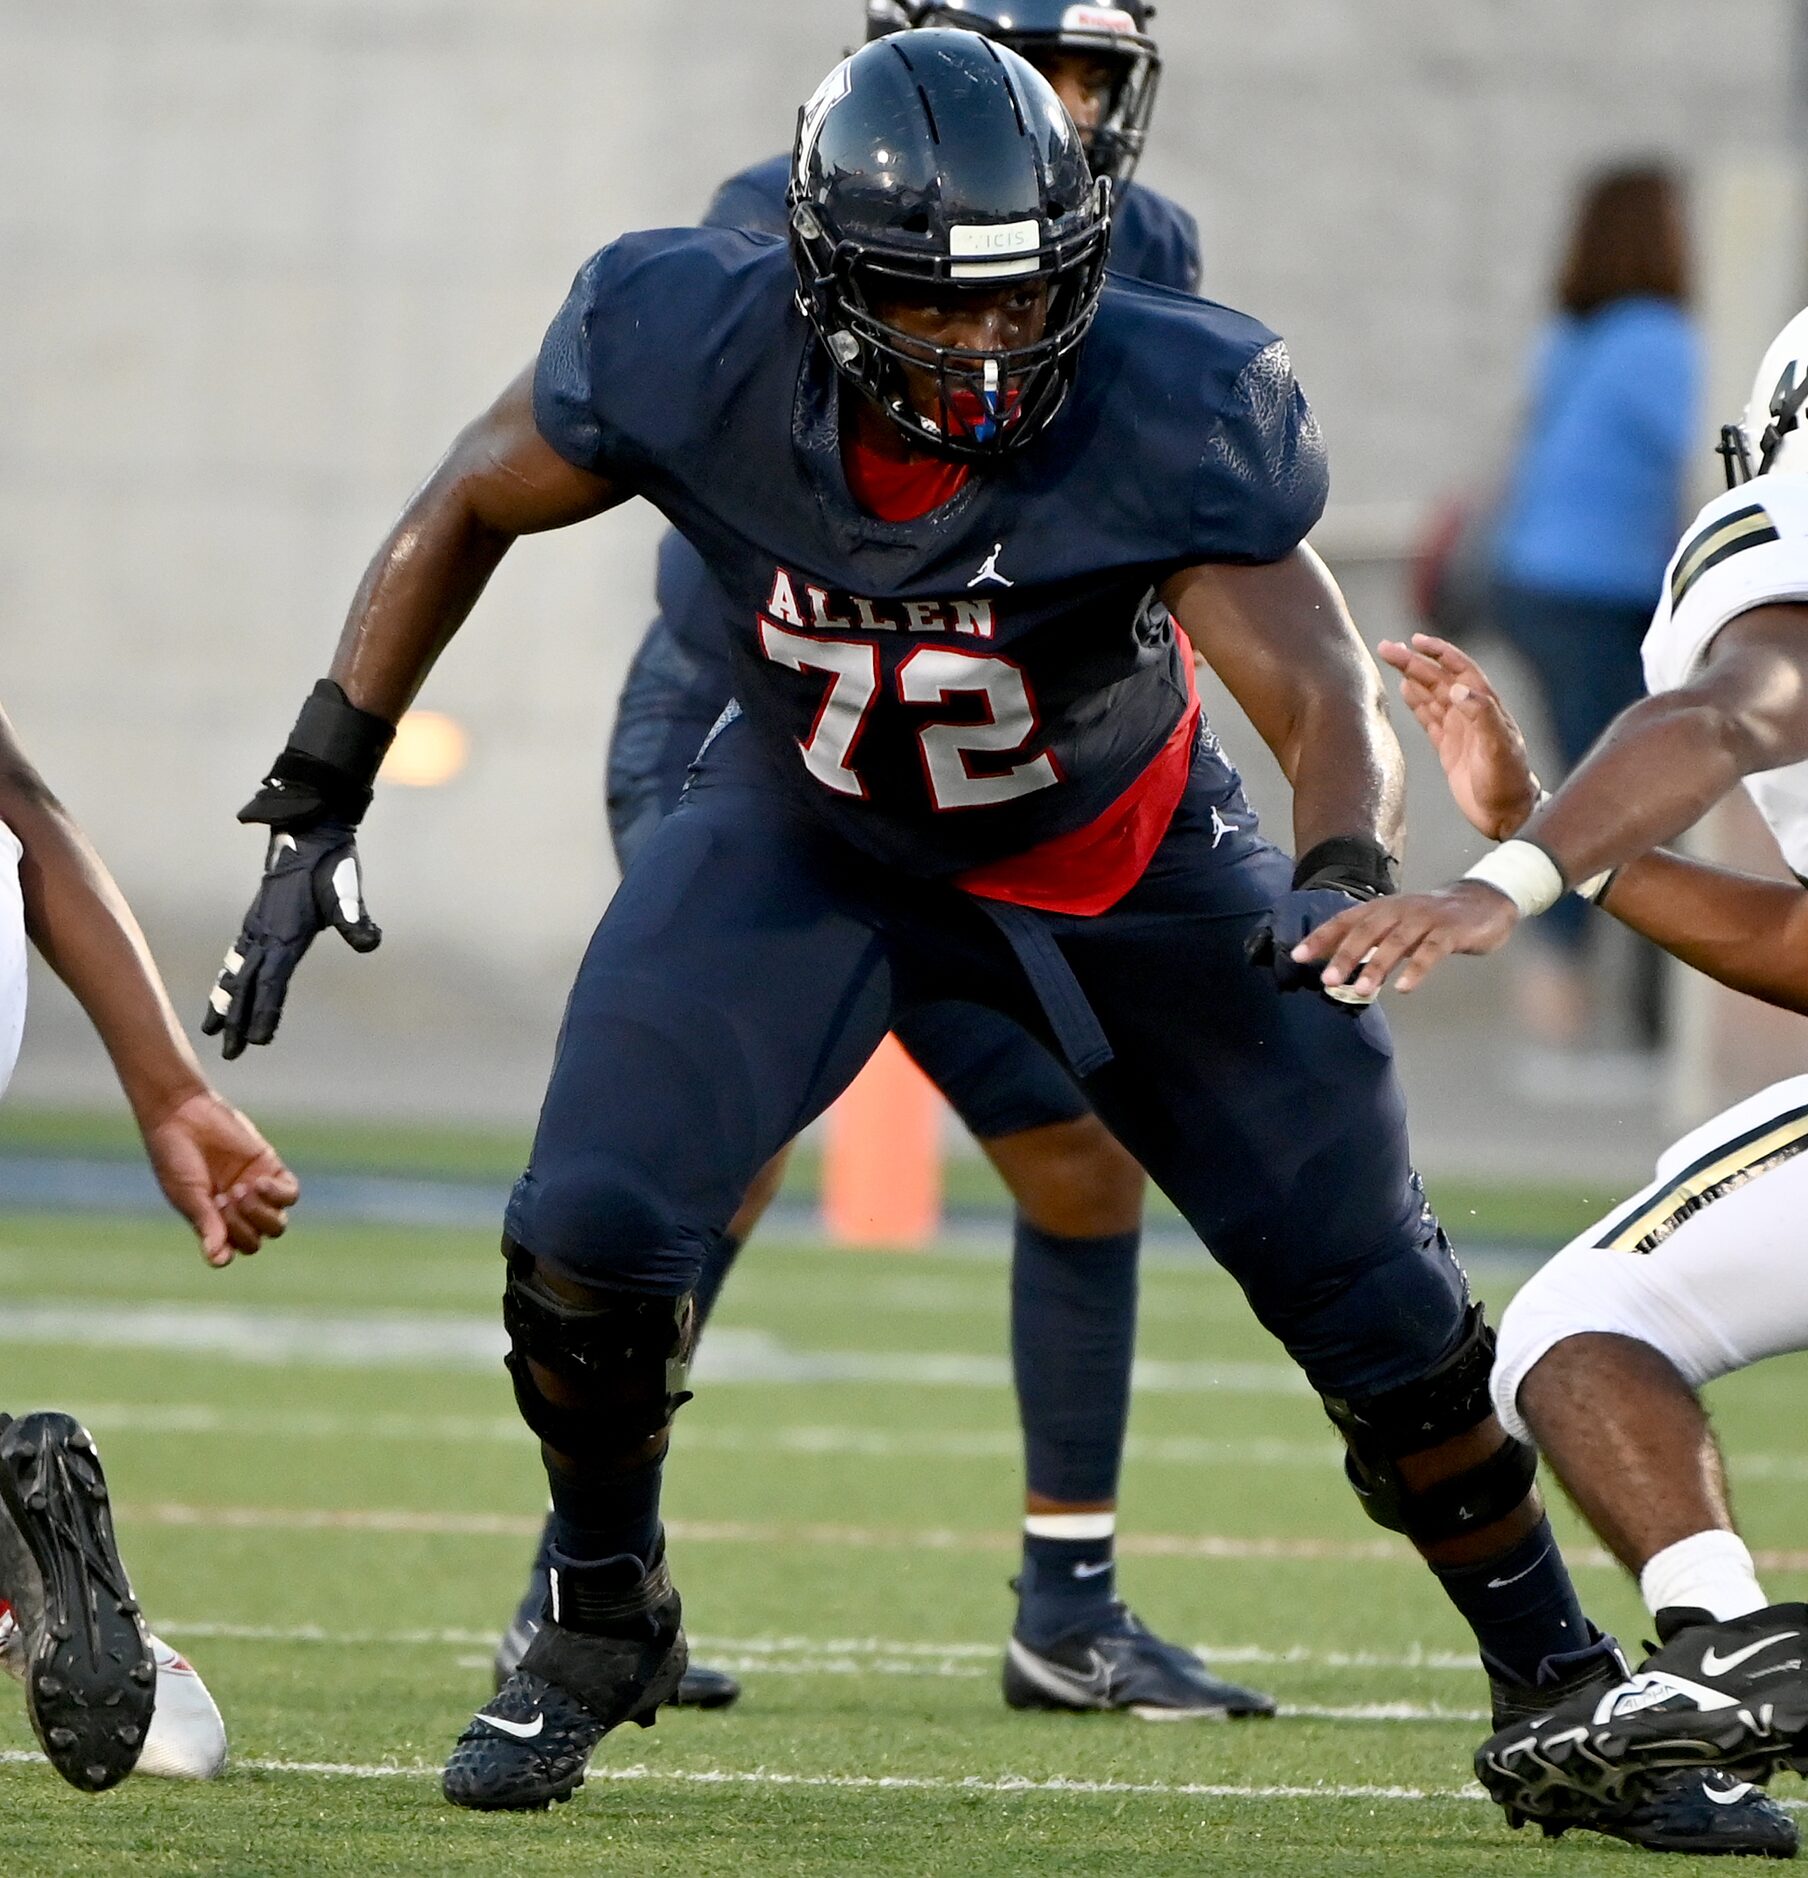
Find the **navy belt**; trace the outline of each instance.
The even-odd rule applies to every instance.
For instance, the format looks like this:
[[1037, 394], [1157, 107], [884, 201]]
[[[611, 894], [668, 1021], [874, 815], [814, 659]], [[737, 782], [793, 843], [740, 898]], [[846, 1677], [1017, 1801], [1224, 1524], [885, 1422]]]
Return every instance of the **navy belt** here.
[[974, 899], [1003, 934], [1028, 979], [1059, 1046], [1077, 1077], [1084, 1079], [1112, 1062], [1114, 1054], [1097, 1016], [1052, 933], [1035, 910], [974, 895]]

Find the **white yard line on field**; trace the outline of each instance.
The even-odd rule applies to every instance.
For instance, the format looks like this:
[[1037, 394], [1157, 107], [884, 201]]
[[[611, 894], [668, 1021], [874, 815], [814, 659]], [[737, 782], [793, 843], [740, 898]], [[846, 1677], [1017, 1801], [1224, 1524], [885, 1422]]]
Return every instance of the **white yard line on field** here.
[[[71, 1299], [10, 1302], [0, 1318], [0, 1344], [50, 1345], [102, 1349], [147, 1349], [193, 1356], [214, 1356], [261, 1366], [424, 1367], [495, 1373], [506, 1347], [499, 1316], [381, 1311], [342, 1313], [162, 1302], [114, 1305]], [[764, 1330], [724, 1326], [713, 1331], [701, 1347], [695, 1376], [709, 1385], [855, 1383], [931, 1388], [1010, 1387], [1010, 1363], [1004, 1354], [801, 1349]], [[1282, 1360], [1139, 1360], [1134, 1383], [1143, 1394], [1225, 1392], [1262, 1395], [1310, 1395], [1299, 1370]]]
[[[543, 1515], [367, 1509], [229, 1507], [174, 1503], [142, 1503], [117, 1508], [120, 1522], [224, 1530], [337, 1531], [456, 1537], [532, 1537], [542, 1531]], [[1021, 1548], [1018, 1533], [728, 1521], [667, 1521], [666, 1533], [678, 1543], [798, 1544], [821, 1548], [894, 1549], [1012, 1554]], [[1216, 1535], [1132, 1534], [1118, 1540], [1119, 1556], [1288, 1562], [1418, 1562], [1404, 1545], [1386, 1540], [1255, 1539]]]
[[[803, 1665], [824, 1660], [848, 1663], [853, 1670], [879, 1665], [903, 1674], [921, 1663], [932, 1673], [951, 1673], [957, 1667], [990, 1676], [1002, 1653], [1001, 1642], [940, 1642], [876, 1638], [813, 1638], [794, 1636], [740, 1638], [692, 1633], [692, 1649], [719, 1664], [731, 1657], [751, 1673], [771, 1664]], [[212, 1620], [159, 1619], [159, 1633], [187, 1640], [220, 1640], [356, 1647], [437, 1647], [466, 1649], [492, 1646], [497, 1638], [489, 1630], [427, 1628], [386, 1631], [335, 1630], [316, 1624], [290, 1626], [254, 1625]], [[1192, 1647], [1215, 1664], [1361, 1671], [1478, 1673], [1475, 1654], [1413, 1646], [1393, 1653], [1199, 1642]]]
[[[1099, 1796], [1244, 1800], [1360, 1800], [1413, 1802], [1485, 1800], [1480, 1787], [1424, 1788], [1351, 1784], [1273, 1785], [1141, 1782], [1055, 1777], [1038, 1779], [1025, 1776], [975, 1777], [802, 1773], [768, 1769], [676, 1770], [639, 1766], [593, 1766], [585, 1776], [588, 1783], [812, 1789], [864, 1792], [912, 1792], [1065, 1798]], [[437, 1779], [441, 1768], [426, 1764], [319, 1762], [266, 1758], [232, 1759], [226, 1775], [234, 1772], [353, 1779]], [[42, 1764], [42, 1756], [30, 1750], [0, 1750], [0, 1765]]]
[[[454, 1537], [533, 1537], [543, 1529], [543, 1515], [384, 1509], [299, 1509], [205, 1506], [183, 1503], [142, 1503], [117, 1509], [120, 1520], [145, 1524], [227, 1530], [338, 1531]], [[799, 1544], [818, 1548], [923, 1550], [960, 1553], [1015, 1554], [1022, 1543], [1017, 1533], [750, 1522], [673, 1520], [666, 1524], [667, 1535], [681, 1543]], [[1133, 1533], [1118, 1537], [1118, 1556], [1274, 1563], [1420, 1563], [1408, 1546], [1393, 1541]], [[1808, 1550], [1758, 1549], [1753, 1556], [1761, 1571], [1808, 1571]], [[1609, 1553], [1598, 1547], [1577, 1547], [1564, 1554], [1572, 1568], [1619, 1569]]]
[[[534, 1440], [516, 1416], [421, 1415], [323, 1410], [236, 1409], [203, 1403], [83, 1402], [81, 1416], [96, 1432], [389, 1442], [493, 1443], [529, 1450]], [[1012, 1429], [903, 1433], [856, 1426], [805, 1424], [766, 1429], [685, 1427], [682, 1446], [688, 1451], [886, 1459], [1014, 1460], [1022, 1453], [1021, 1435]], [[1341, 1450], [1329, 1431], [1319, 1440], [1130, 1436], [1125, 1457], [1136, 1462], [1183, 1465], [1334, 1467]]]
[[[81, 1416], [98, 1433], [360, 1441], [382, 1443], [494, 1444], [528, 1450], [534, 1441], [517, 1416], [423, 1415], [373, 1411], [239, 1409], [203, 1403], [83, 1402]], [[762, 1429], [685, 1426], [680, 1444], [686, 1451], [907, 1460], [933, 1459], [981, 1462], [1016, 1459], [1022, 1452], [1021, 1435], [1010, 1429], [900, 1433], [854, 1425], [794, 1424]], [[1125, 1459], [1146, 1465], [1325, 1468], [1336, 1465], [1342, 1450], [1329, 1432], [1323, 1439], [1168, 1437], [1128, 1437]], [[1736, 1453], [1731, 1462], [1736, 1479], [1808, 1482], [1808, 1454]]]

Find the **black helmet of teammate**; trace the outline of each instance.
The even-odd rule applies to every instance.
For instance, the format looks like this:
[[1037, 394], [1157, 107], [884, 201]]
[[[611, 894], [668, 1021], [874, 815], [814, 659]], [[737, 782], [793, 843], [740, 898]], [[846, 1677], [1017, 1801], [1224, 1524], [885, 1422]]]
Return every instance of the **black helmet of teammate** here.
[[1146, 0], [1107, 0], [1101, 4], [1073, 4], [1071, 0], [867, 0], [868, 40], [908, 28], [955, 27], [977, 32], [1007, 45], [1035, 64], [1054, 51], [1083, 53], [1107, 61], [1115, 73], [1110, 101], [1096, 130], [1086, 140], [1094, 173], [1110, 176], [1120, 193], [1131, 177], [1143, 151], [1162, 66], [1150, 25], [1157, 9]]
[[[1052, 420], [1073, 380], [1079, 347], [1098, 309], [1109, 237], [1110, 183], [1092, 178], [1076, 129], [1045, 79], [1011, 51], [966, 31], [905, 32], [866, 46], [837, 67], [801, 112], [788, 203], [800, 304], [841, 374], [874, 400], [913, 442], [959, 457], [989, 456], [1027, 441]], [[962, 351], [917, 338], [880, 318], [873, 302], [908, 290], [994, 291], [1017, 282], [1046, 284], [1047, 305], [1042, 337], [1007, 351]], [[937, 380], [937, 412], [924, 416], [908, 395], [906, 367]]]

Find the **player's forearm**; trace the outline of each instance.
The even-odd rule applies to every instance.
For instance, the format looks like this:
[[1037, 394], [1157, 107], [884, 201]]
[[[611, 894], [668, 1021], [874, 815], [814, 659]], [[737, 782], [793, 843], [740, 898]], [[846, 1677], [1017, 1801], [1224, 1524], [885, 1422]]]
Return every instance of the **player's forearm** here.
[[515, 537], [483, 522], [450, 463], [419, 492], [368, 568], [347, 617], [329, 674], [353, 704], [393, 723], [408, 709], [442, 651], [468, 616]]
[[1302, 855], [1334, 836], [1369, 836], [1398, 857], [1404, 834], [1404, 757], [1388, 716], [1379, 674], [1329, 570], [1313, 550], [1303, 544], [1280, 561], [1256, 566], [1200, 565], [1173, 578], [1161, 594], [1187, 638], [1231, 691], [1274, 756], [1293, 789], [1295, 848]]
[[206, 1080], [174, 1013], [140, 927], [106, 867], [73, 820], [40, 782], [23, 785], [17, 767], [9, 764], [0, 786], [0, 815], [17, 834], [25, 851], [20, 871], [28, 935], [46, 961], [69, 988], [103, 1040], [141, 1128], [162, 1119], [182, 1100], [207, 1088]]
[[1572, 882], [1618, 867], [1681, 836], [1749, 774], [1769, 764], [1763, 748], [1746, 734], [1737, 716], [1708, 703], [1673, 694], [1648, 699], [1628, 709], [1604, 742], [1522, 830], [1523, 837], [1546, 850]]
[[1792, 883], [1755, 877], [1666, 853], [1653, 853], [1625, 866], [1600, 904], [1619, 921], [1650, 939], [1688, 965], [1732, 989], [1780, 1007], [1808, 1014], [1808, 893]]
[[1352, 672], [1353, 686], [1311, 700], [1300, 713], [1291, 745], [1275, 752], [1292, 786], [1295, 851], [1303, 856], [1325, 840], [1339, 836], [1368, 835], [1398, 859], [1404, 850], [1404, 755], [1388, 719], [1378, 683], [1371, 683], [1372, 671]]
[[468, 616], [507, 550], [519, 536], [570, 526], [618, 505], [630, 492], [597, 474], [579, 469], [558, 456], [538, 432], [534, 409], [534, 370], [530, 366], [465, 430], [408, 507], [366, 572], [347, 619], [330, 674], [356, 707], [394, 723], [409, 706], [440, 653]]

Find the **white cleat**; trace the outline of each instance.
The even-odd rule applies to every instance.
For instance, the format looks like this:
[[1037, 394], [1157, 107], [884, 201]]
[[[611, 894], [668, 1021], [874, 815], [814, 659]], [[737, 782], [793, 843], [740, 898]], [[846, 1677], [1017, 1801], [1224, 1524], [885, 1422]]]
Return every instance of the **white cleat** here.
[[227, 1758], [227, 1738], [221, 1714], [200, 1676], [188, 1661], [155, 1635], [149, 1637], [156, 1670], [155, 1706], [144, 1746], [133, 1772], [137, 1775], [203, 1781], [219, 1774]]
[[[227, 1756], [227, 1739], [221, 1714], [194, 1666], [154, 1634], [149, 1638], [156, 1672], [154, 1708], [145, 1743], [133, 1770], [136, 1775], [202, 1781], [220, 1773]], [[0, 1605], [0, 1669], [22, 1682], [26, 1672], [22, 1636], [9, 1611]]]

